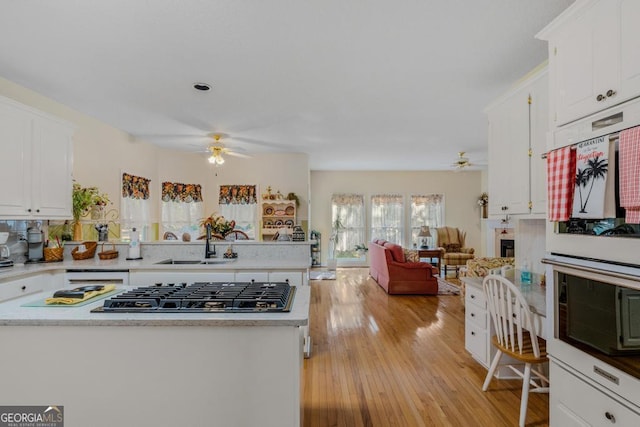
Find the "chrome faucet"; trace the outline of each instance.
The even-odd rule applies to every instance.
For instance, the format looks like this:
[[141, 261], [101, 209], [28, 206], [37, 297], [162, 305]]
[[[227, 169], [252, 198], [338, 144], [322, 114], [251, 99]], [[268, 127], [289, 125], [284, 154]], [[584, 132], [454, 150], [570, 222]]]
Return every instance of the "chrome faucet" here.
[[[216, 252], [215, 245], [211, 245], [210, 243], [212, 231], [212, 228], [210, 224], [206, 224], [206, 234], [205, 255], [205, 259], [208, 259], [212, 257], [216, 257]], [[213, 246], [213, 251], [210, 250], [211, 246]]]

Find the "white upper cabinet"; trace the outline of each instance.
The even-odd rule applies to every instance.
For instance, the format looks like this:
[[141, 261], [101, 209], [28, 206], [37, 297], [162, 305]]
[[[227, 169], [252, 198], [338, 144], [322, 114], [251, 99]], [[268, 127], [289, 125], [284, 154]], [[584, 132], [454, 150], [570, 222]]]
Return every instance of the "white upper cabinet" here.
[[0, 170], [0, 180], [4, 185], [4, 189], [0, 193], [0, 219], [38, 219], [71, 218], [72, 164], [72, 137], [74, 130], [68, 123], [6, 98], [0, 97], [0, 157], [4, 161]]
[[485, 111], [488, 116], [488, 145], [489, 161], [488, 178], [489, 200], [489, 212], [492, 217], [503, 217], [507, 215], [521, 215], [544, 214], [546, 210], [546, 183], [545, 164], [540, 157], [545, 150], [548, 120], [548, 88], [547, 71], [545, 67], [521, 82], [508, 93], [490, 105]]
[[640, 27], [637, 23], [640, 18], [640, 3], [636, 0], [579, 0], [538, 35], [539, 38], [549, 41], [549, 56], [551, 91], [551, 119], [554, 126], [560, 126], [631, 99], [640, 95]]

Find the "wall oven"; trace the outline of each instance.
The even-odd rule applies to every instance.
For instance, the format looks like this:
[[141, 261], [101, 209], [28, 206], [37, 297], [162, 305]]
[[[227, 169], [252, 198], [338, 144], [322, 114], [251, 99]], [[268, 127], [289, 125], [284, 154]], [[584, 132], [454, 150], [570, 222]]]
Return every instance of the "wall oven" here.
[[548, 326], [552, 332], [547, 337], [547, 347], [552, 363], [584, 382], [612, 397], [634, 411], [640, 414], [640, 300], [640, 267], [566, 256], [549, 255], [542, 261], [546, 264], [547, 286], [547, 313], [551, 314]]

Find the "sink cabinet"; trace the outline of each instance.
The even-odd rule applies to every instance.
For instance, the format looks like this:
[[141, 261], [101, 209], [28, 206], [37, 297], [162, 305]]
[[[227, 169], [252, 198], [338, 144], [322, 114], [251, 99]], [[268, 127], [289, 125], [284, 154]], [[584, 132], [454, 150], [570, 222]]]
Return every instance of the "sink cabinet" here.
[[4, 97], [0, 97], [0, 157], [3, 161], [3, 165], [0, 169], [0, 182], [7, 183], [0, 194], [0, 219], [40, 219], [71, 218], [72, 166], [72, 143], [73, 127], [68, 123]]

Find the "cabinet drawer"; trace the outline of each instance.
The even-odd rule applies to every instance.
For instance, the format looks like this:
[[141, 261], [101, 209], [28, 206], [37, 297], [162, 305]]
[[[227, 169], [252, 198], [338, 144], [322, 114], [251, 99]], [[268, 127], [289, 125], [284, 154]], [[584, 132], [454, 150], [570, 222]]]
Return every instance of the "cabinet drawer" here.
[[550, 425], [567, 426], [615, 425], [626, 426], [635, 426], [640, 425], [640, 414], [633, 411], [551, 361], [550, 418]]
[[474, 304], [466, 305], [465, 312], [465, 316], [467, 324], [472, 324], [485, 331], [486, 331], [487, 327], [487, 314], [486, 310], [482, 309]]
[[488, 342], [487, 338], [487, 334], [485, 330], [476, 326], [470, 322], [465, 323], [465, 349], [470, 352], [473, 356], [486, 366], [489, 364], [487, 349]]
[[235, 272], [235, 282], [251, 282], [252, 280], [258, 282], [265, 282], [269, 281], [269, 272]]
[[467, 303], [474, 304], [483, 309], [486, 309], [486, 301], [483, 290], [481, 288], [477, 288], [473, 286], [465, 285], [465, 304]]
[[295, 286], [299, 286], [303, 285], [303, 274], [300, 272], [274, 272], [269, 272], [269, 281], [274, 282], [284, 282], [288, 281], [290, 285]]
[[4, 283], [0, 283], [0, 301], [11, 299], [39, 292], [44, 290], [44, 284], [42, 280], [38, 280], [38, 278], [24, 278], [15, 281]]

